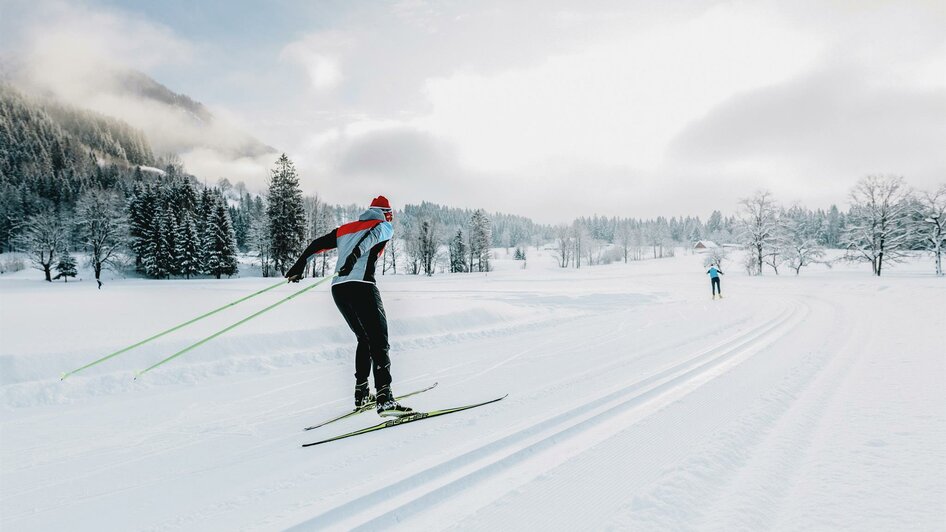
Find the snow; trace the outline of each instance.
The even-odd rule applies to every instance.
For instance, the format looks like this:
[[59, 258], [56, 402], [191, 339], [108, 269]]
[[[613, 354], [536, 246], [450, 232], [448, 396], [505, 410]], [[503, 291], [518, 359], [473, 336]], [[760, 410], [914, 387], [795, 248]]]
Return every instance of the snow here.
[[142, 530], [248, 530], [390, 528], [405, 530], [581, 530], [780, 529], [934, 530], [946, 527], [946, 280], [934, 277], [928, 256], [892, 268], [878, 279], [863, 265], [817, 266], [793, 275], [747, 277], [732, 257], [722, 282], [725, 299], [713, 301], [701, 256], [680, 250], [674, 258], [573, 269], [556, 268], [549, 252], [529, 248], [526, 266], [500, 251], [490, 274], [382, 277], [379, 283], [390, 323], [395, 391], [405, 393], [439, 381], [439, 387], [406, 401], [418, 410], [454, 406], [510, 394], [504, 401], [477, 409], [303, 450], [300, 445], [378, 422], [370, 412], [306, 433], [300, 429], [351, 408], [353, 339], [322, 286], [135, 380], [133, 373], [305, 286], [283, 286], [60, 382], [59, 374], [276, 282], [257, 277], [158, 281], [109, 277], [101, 291], [89, 280], [46, 284], [34, 269], [0, 275], [0, 529], [11, 530]]

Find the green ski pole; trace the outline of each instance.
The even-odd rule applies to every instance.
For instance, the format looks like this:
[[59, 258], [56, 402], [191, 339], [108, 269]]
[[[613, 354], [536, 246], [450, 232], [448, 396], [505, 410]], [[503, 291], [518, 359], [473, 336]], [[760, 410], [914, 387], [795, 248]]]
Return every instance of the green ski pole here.
[[135, 379], [157, 367], [162, 365], [211, 340], [261, 315], [319, 285], [328, 280], [332, 279], [338, 275], [337, 273], [329, 277], [323, 278], [310, 286], [302, 289], [283, 299], [207, 337], [175, 353], [143, 370], [136, 372]]
[[286, 283], [282, 281], [277, 284], [259, 291], [216, 309], [194, 318], [186, 322], [154, 335], [146, 339], [105, 356], [74, 370], [68, 372], [62, 373], [61, 380], [81, 371], [145, 344], [160, 337], [175, 331], [247, 300], [262, 294]]

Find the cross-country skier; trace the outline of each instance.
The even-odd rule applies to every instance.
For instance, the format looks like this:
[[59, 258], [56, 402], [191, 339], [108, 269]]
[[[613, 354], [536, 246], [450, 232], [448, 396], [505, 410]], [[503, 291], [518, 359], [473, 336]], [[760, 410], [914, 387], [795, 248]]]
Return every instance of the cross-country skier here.
[[285, 276], [291, 282], [297, 282], [302, 278], [307, 260], [317, 253], [336, 248], [339, 252], [335, 272], [339, 275], [333, 280], [332, 293], [335, 303], [357, 339], [355, 362], [355, 407], [361, 408], [376, 398], [369, 393], [368, 374], [373, 372], [376, 395], [377, 413], [382, 416], [401, 416], [413, 412], [410, 408], [400, 405], [394, 398], [391, 388], [391, 380], [387, 321], [380, 294], [375, 283], [375, 265], [386, 244], [393, 237], [393, 213], [388, 200], [383, 196], [377, 196], [371, 203], [369, 208], [355, 222], [347, 223], [312, 241]]
[[713, 264], [707, 272], [710, 276], [711, 280], [711, 286], [713, 294], [713, 299], [715, 300], [717, 292], [719, 293], [719, 297], [722, 298], [720, 280], [720, 275], [725, 274], [718, 266], [718, 265]]

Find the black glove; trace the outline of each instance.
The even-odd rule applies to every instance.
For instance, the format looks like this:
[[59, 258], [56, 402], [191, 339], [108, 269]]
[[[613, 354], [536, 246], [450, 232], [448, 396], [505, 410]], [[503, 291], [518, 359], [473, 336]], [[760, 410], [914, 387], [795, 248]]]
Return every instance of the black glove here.
[[352, 271], [358, 259], [357, 253], [353, 253], [349, 255], [344, 264], [339, 270], [338, 274], [342, 277], [349, 275]]
[[286, 272], [285, 277], [289, 282], [293, 282], [295, 283], [300, 281], [304, 272], [305, 262], [297, 262]]

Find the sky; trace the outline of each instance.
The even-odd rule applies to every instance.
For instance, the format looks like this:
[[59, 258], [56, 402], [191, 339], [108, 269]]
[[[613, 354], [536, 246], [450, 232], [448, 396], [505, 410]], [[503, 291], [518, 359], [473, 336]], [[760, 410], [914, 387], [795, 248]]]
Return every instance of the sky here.
[[[946, 180], [946, 3], [856, 0], [628, 2], [624, 1], [317, 1], [229, 2], [80, 0], [76, 2], [0, 0], [0, 51], [35, 66], [53, 88], [69, 87], [74, 98], [95, 101], [99, 111], [132, 112], [126, 103], [97, 97], [96, 77], [106, 63], [134, 68], [207, 105], [215, 114], [288, 155], [298, 167], [304, 192], [338, 203], [364, 203], [383, 193], [396, 205], [424, 201], [525, 215], [543, 223], [561, 223], [583, 215], [650, 217], [735, 212], [739, 200], [765, 188], [785, 205], [845, 206], [850, 188], [867, 174], [899, 174], [917, 189], [931, 189]], [[196, 151], [184, 158], [189, 170], [210, 181], [223, 176], [261, 191], [271, 162], [267, 159], [222, 161]]]

